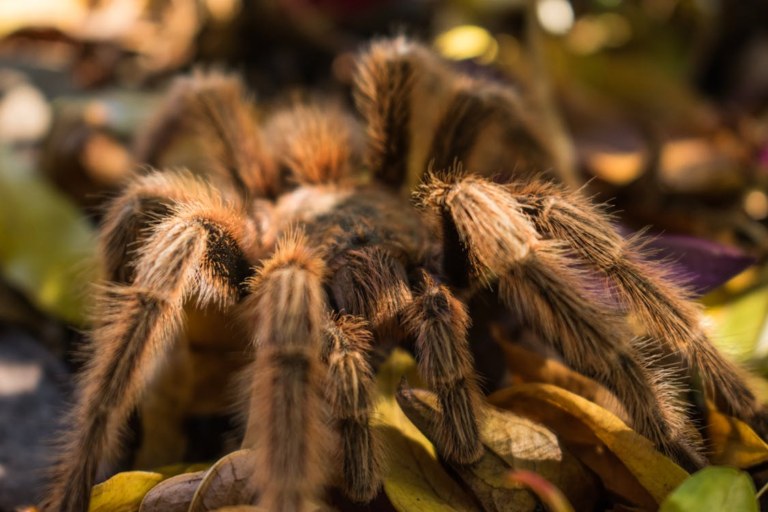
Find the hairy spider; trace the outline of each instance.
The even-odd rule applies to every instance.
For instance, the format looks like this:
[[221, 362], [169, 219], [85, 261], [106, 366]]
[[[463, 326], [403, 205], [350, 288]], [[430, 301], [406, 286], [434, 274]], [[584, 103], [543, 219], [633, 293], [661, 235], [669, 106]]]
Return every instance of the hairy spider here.
[[[261, 505], [269, 510], [294, 511], [322, 491], [335, 445], [341, 484], [350, 498], [363, 502], [373, 499], [382, 482], [381, 451], [372, 428], [372, 371], [366, 356], [374, 340], [413, 340], [420, 371], [440, 402], [441, 437], [435, 441], [441, 456], [460, 465], [475, 462], [483, 451], [478, 436], [480, 395], [467, 336], [469, 317], [465, 301], [482, 285], [492, 285], [504, 305], [524, 319], [576, 369], [607, 387], [624, 405], [635, 429], [689, 471], [705, 465], [693, 429], [659, 365], [648, 364], [647, 346], [680, 355], [682, 366], [701, 377], [710, 395], [728, 412], [766, 434], [761, 406], [731, 363], [717, 352], [700, 326], [700, 314], [664, 268], [643, 259], [641, 240], [619, 237], [605, 214], [575, 193], [528, 180], [502, 184], [462, 172], [452, 161], [472, 162], [484, 171], [494, 170], [504, 154], [506, 167], [523, 171], [547, 165], [545, 145], [523, 121], [514, 95], [499, 86], [458, 74], [423, 47], [403, 38], [375, 42], [360, 56], [354, 95], [365, 129], [338, 107], [308, 103], [280, 110], [258, 127], [238, 79], [216, 73], [199, 73], [176, 82], [162, 111], [137, 146], [140, 160], [156, 165], [181, 128], [194, 126], [211, 158], [208, 175], [200, 178], [185, 172], [148, 172], [132, 181], [111, 205], [104, 220], [100, 249], [110, 282], [99, 288], [89, 361], [79, 378], [79, 393], [44, 510], [85, 512], [98, 467], [117, 455], [120, 431], [179, 334], [185, 300], [241, 310], [240, 318], [250, 329], [255, 347], [244, 446], [254, 448]], [[493, 154], [476, 154], [488, 134], [516, 138], [518, 144]], [[622, 309], [632, 312], [645, 326], [651, 340], [638, 347]], [[414, 208], [401, 191], [412, 188], [413, 174], [419, 179]], [[443, 173], [415, 172], [434, 160]], [[590, 285], [596, 274], [604, 274], [609, 288]]]

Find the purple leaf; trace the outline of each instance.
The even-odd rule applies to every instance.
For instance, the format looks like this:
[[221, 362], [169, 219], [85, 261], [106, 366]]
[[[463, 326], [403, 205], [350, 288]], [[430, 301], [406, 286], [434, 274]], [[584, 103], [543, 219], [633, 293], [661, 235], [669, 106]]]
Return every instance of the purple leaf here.
[[[650, 241], [647, 246], [651, 251], [650, 260], [665, 260], [670, 262], [674, 269], [676, 274], [680, 275], [681, 281], [690, 286], [696, 296], [701, 296], [717, 288], [755, 263], [757, 259], [736, 248], [693, 236], [673, 234], [650, 235]], [[622, 229], [622, 233], [626, 236], [628, 230]]]

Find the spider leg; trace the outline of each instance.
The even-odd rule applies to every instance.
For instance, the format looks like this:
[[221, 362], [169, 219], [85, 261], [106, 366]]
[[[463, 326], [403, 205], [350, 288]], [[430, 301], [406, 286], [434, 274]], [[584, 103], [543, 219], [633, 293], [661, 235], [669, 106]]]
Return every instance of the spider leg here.
[[217, 204], [177, 205], [172, 216], [155, 227], [140, 252], [134, 280], [131, 285], [106, 285], [99, 290], [96, 305], [95, 327], [90, 337], [89, 360], [79, 379], [77, 402], [69, 419], [68, 433], [64, 439], [43, 510], [54, 512], [81, 512], [88, 509], [91, 490], [99, 464], [113, 459], [119, 448], [119, 432], [148, 385], [163, 355], [170, 349], [182, 322], [182, 305], [185, 298], [195, 291], [200, 303], [217, 303], [222, 306], [232, 304], [240, 294], [239, 285], [247, 275], [248, 266], [239, 247], [242, 230], [234, 213]]
[[209, 197], [213, 194], [207, 185], [187, 172], [155, 172], [135, 178], [109, 205], [105, 213], [99, 241], [98, 250], [105, 268], [105, 278], [109, 281], [126, 284], [132, 281], [135, 269], [136, 249], [150, 234], [150, 226], [171, 215], [173, 203], [193, 202], [201, 193]]
[[297, 511], [306, 509], [305, 500], [317, 495], [325, 481], [324, 459], [328, 454], [327, 445], [330, 435], [324, 412], [323, 396], [324, 376], [321, 360], [322, 339], [326, 318], [326, 300], [322, 285], [325, 268], [323, 260], [309, 249], [303, 236], [293, 233], [279, 242], [273, 257], [265, 262], [257, 274], [249, 283], [251, 294], [243, 304], [248, 323], [253, 326], [257, 351], [246, 439], [255, 451], [257, 472], [254, 476], [260, 491], [260, 506], [271, 511]]
[[407, 177], [409, 153], [412, 145], [411, 135], [414, 83], [419, 64], [414, 58], [412, 50], [417, 47], [403, 37], [373, 43], [367, 52], [361, 56], [354, 82], [354, 95], [358, 110], [367, 122], [368, 148], [365, 155], [365, 164], [377, 179], [394, 188], [402, 187]]
[[473, 78], [452, 68], [429, 48], [400, 36], [375, 42], [359, 58], [354, 83], [355, 98], [358, 110], [366, 121], [369, 145], [364, 161], [377, 179], [395, 188], [407, 185], [409, 189], [420, 182], [424, 169], [431, 165], [436, 169], [447, 168], [456, 160], [469, 163], [484, 176], [496, 173], [510, 161], [518, 162], [517, 172], [547, 169], [554, 165], [548, 134], [544, 132], [521, 98], [512, 89], [481, 78]]
[[267, 144], [275, 156], [276, 164], [289, 176], [301, 184], [319, 185], [342, 182], [349, 179], [359, 171], [362, 150], [358, 134], [357, 121], [337, 105], [322, 105], [314, 103], [297, 103], [272, 115], [263, 128]]
[[377, 495], [382, 483], [382, 447], [370, 424], [372, 411], [375, 406], [373, 373], [367, 357], [372, 341], [372, 333], [365, 328], [365, 321], [346, 314], [330, 320], [324, 331], [323, 360], [328, 368], [328, 379], [326, 391], [326, 399], [330, 407], [336, 429], [340, 437], [342, 449], [341, 453], [342, 483], [348, 496], [357, 502], [369, 502]]
[[465, 306], [444, 286], [437, 285], [430, 276], [425, 275], [423, 289], [405, 311], [405, 323], [416, 339], [416, 354], [420, 372], [424, 377], [428, 386], [436, 392], [443, 414], [439, 417], [441, 437], [436, 440], [438, 451], [450, 461], [465, 464], [473, 463], [483, 454], [478, 425], [480, 410], [480, 392], [474, 377], [473, 359], [467, 339], [467, 330], [470, 321]]
[[276, 167], [263, 147], [259, 128], [252, 116], [254, 109], [252, 102], [246, 96], [243, 85], [235, 76], [197, 70], [190, 76], [176, 79], [157, 115], [142, 134], [135, 147], [136, 161], [153, 166], [160, 166], [164, 155], [181, 132], [191, 129], [199, 136], [198, 140], [211, 157], [210, 168], [230, 182], [242, 197], [275, 197], [280, 185]]
[[742, 371], [733, 363], [721, 355], [711, 342], [701, 324], [701, 313], [665, 266], [652, 264], [643, 258], [642, 242], [637, 238], [626, 240], [617, 233], [606, 214], [575, 193], [567, 193], [555, 187], [541, 184], [532, 184], [525, 186], [511, 186], [510, 189], [536, 227], [544, 236], [567, 241], [581, 258], [592, 265], [615, 285], [621, 299], [640, 319], [655, 342], [665, 345], [667, 350], [681, 355], [683, 366], [700, 373], [707, 385], [705, 389], [712, 398], [720, 397], [726, 412], [748, 423], [764, 437], [768, 435], [768, 428], [761, 404], [745, 382]]
[[494, 184], [477, 177], [464, 177], [455, 174], [442, 177], [432, 175], [419, 192], [422, 204], [448, 213], [444, 218], [451, 222], [468, 250], [472, 265], [481, 280], [499, 279], [499, 293], [504, 303], [524, 314], [545, 340], [557, 347], [569, 365], [606, 386], [625, 405], [637, 431], [648, 438], [661, 450], [690, 471], [706, 464], [705, 460], [690, 443], [688, 431], [678, 406], [649, 371], [640, 364], [636, 353], [628, 342], [630, 338], [628, 328], [604, 301], [584, 287], [582, 276], [572, 268], [559, 246], [549, 241], [540, 239], [535, 229], [520, 210], [520, 206], [503, 186]]

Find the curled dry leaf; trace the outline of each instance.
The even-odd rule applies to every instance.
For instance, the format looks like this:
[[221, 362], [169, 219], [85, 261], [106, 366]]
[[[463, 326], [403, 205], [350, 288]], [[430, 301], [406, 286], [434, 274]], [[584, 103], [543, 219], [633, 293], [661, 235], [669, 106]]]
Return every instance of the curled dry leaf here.
[[709, 408], [708, 424], [706, 429], [707, 437], [710, 442], [710, 458], [713, 463], [718, 465], [733, 466], [743, 469], [749, 468], [768, 461], [768, 445], [749, 426], [737, 419], [719, 412], [713, 408], [712, 404], [708, 404]]
[[[517, 379], [526, 382], [534, 382], [555, 385], [585, 398], [611, 412], [623, 421], [628, 422], [625, 410], [608, 390], [594, 381], [575, 372], [564, 365], [511, 342], [507, 340], [501, 328], [495, 325], [492, 330], [495, 339], [503, 351], [508, 368]], [[709, 450], [708, 457], [713, 464], [732, 466], [745, 469], [768, 461], [768, 445], [747, 425], [737, 419], [719, 412], [709, 402], [708, 407], [708, 425], [705, 432]]]
[[404, 351], [396, 349], [381, 367], [377, 379], [380, 397], [376, 413], [377, 427], [380, 431], [389, 456], [387, 475], [384, 480], [384, 491], [395, 509], [402, 512], [418, 510], [423, 511], [456, 511], [469, 512], [480, 511], [479, 507], [443, 469], [437, 459], [434, 447], [429, 441], [409, 420], [400, 408], [395, 397], [396, 390], [403, 376], [407, 376], [413, 382], [419, 382], [413, 358]]
[[501, 348], [505, 359], [506, 365], [514, 377], [524, 382], [533, 382], [551, 384], [570, 391], [587, 399], [610, 411], [624, 421], [628, 419], [627, 413], [618, 401], [607, 389], [596, 382], [572, 370], [560, 362], [547, 358], [531, 350], [509, 341], [507, 334], [501, 325], [495, 324], [490, 328], [494, 339]]
[[496, 406], [516, 412], [550, 427], [556, 432], [565, 446], [600, 477], [607, 489], [634, 504], [653, 509], [689, 476], [685, 471], [656, 450], [650, 441], [633, 431], [612, 413], [573, 393], [548, 384], [522, 384], [496, 392], [488, 400]]
[[182, 474], [172, 477], [162, 482], [156, 486], [144, 497], [140, 507], [139, 512], [187, 512], [197, 489], [205, 476], [206, 471], [197, 471], [199, 472]]
[[253, 476], [255, 470], [254, 459], [250, 450], [244, 449], [229, 454], [221, 459], [208, 470], [196, 491], [189, 508], [189, 512], [209, 512], [223, 507], [255, 503], [256, 497], [256, 488]]
[[[475, 494], [485, 510], [494, 511], [531, 511], [539, 509], [537, 501], [532, 493], [508, 477], [511, 469], [523, 469], [538, 474], [557, 485], [580, 510], [592, 510], [597, 492], [597, 483], [587, 469], [572, 455], [562, 450], [554, 433], [545, 427], [511, 413], [486, 406], [483, 411], [484, 421], [480, 434], [486, 450], [479, 462], [471, 466], [452, 466], [455, 471]], [[397, 395], [399, 405], [411, 421], [429, 437], [437, 435], [435, 419], [439, 412], [436, 400], [433, 394], [426, 391], [401, 387]]]

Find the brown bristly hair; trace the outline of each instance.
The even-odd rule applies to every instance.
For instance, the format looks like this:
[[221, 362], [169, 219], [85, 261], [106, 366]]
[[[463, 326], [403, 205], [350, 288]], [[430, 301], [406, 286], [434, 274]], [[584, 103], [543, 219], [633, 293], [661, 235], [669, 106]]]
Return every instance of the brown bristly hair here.
[[175, 216], [156, 225], [137, 257], [138, 261], [132, 285], [112, 284], [98, 287], [93, 331], [85, 351], [90, 357], [83, 372], [79, 375], [77, 403], [68, 419], [69, 431], [63, 437], [60, 462], [53, 470], [52, 489], [44, 509], [78, 512], [86, 508], [99, 463], [114, 461], [120, 447], [118, 432], [139, 400], [175, 339], [180, 326], [183, 301], [195, 291], [201, 303], [215, 302], [221, 305], [231, 304], [240, 292], [235, 284], [241, 277], [229, 276], [230, 266], [213, 265], [206, 255], [209, 243], [227, 238], [236, 246], [239, 233], [230, 213], [219, 204], [199, 202], [177, 210]]
[[706, 386], [707, 395], [719, 401], [727, 412], [747, 422], [763, 434], [767, 433], [760, 403], [747, 385], [741, 370], [716, 350], [703, 327], [700, 309], [691, 299], [691, 294], [681, 282], [683, 278], [672, 273], [669, 266], [662, 263], [651, 264], [647, 261], [643, 238], [635, 236], [625, 239], [616, 231], [609, 216], [577, 192], [567, 192], [552, 184], [531, 183], [510, 186], [510, 190], [521, 203], [531, 220], [544, 235], [567, 243], [586, 262], [593, 266], [607, 278], [621, 300], [639, 319], [653, 340], [666, 346], [668, 350], [680, 355], [684, 366], [700, 373]]
[[279, 242], [274, 254], [248, 283], [251, 293], [245, 300], [244, 309], [251, 317], [248, 322], [253, 328], [256, 356], [247, 438], [252, 440], [258, 470], [254, 476], [260, 490], [260, 505], [269, 510], [279, 512], [292, 512], [306, 509], [305, 498], [316, 495], [326, 480], [322, 461], [327, 452], [327, 444], [331, 438], [323, 405], [324, 374], [320, 361], [323, 329], [326, 317], [326, 301], [322, 285], [326, 268], [318, 255], [307, 247], [305, 236], [293, 231]]
[[300, 184], [316, 185], [346, 182], [358, 173], [362, 152], [361, 143], [357, 138], [357, 121], [335, 104], [322, 104], [315, 102], [295, 103], [288, 108], [282, 109], [269, 118], [264, 128], [265, 137], [278, 165], [285, 169], [287, 175]]
[[262, 144], [260, 130], [254, 119], [255, 109], [239, 78], [216, 71], [204, 71], [198, 68], [190, 76], [176, 79], [164, 104], [149, 127], [137, 141], [135, 151], [137, 161], [155, 166], [162, 164], [162, 157], [174, 141], [176, 135], [192, 130], [209, 155], [211, 171], [219, 173], [223, 178], [222, 183], [232, 183], [242, 197], [275, 197], [279, 191], [279, 181], [276, 167]]
[[436, 284], [429, 275], [425, 275], [422, 289], [408, 306], [403, 320], [416, 341], [416, 354], [419, 370], [429, 387], [436, 393], [441, 411], [438, 421], [440, 437], [434, 440], [440, 453], [449, 460], [461, 464], [469, 464], [477, 461], [483, 453], [478, 424], [482, 421], [481, 394], [476, 380], [472, 356], [467, 337], [467, 332], [470, 322], [466, 306], [453, 296], [447, 287]]
[[382, 485], [383, 471], [383, 446], [376, 429], [372, 428], [371, 422], [375, 405], [375, 385], [373, 371], [368, 361], [373, 340], [373, 336], [363, 319], [349, 315], [334, 315], [325, 326], [322, 359], [328, 367], [328, 373], [325, 397], [332, 411], [333, 423], [338, 434], [341, 446], [338, 456], [338, 465], [341, 469], [341, 485], [353, 500], [367, 503], [374, 498]]
[[668, 395], [654, 393], [655, 379], [649, 376], [630, 344], [631, 334], [627, 326], [610, 306], [581, 285], [585, 280], [563, 254], [563, 246], [540, 238], [534, 227], [522, 212], [520, 205], [505, 187], [473, 176], [449, 175], [445, 178], [433, 173], [418, 193], [422, 204], [445, 210], [467, 248], [477, 276], [486, 279], [499, 278], [499, 296], [511, 309], [521, 312], [542, 337], [558, 349], [569, 365], [604, 385], [615, 394], [627, 408], [636, 429], [655, 443], [659, 448], [689, 469], [701, 467], [705, 462], [688, 440], [682, 417], [675, 403], [661, 403]]

